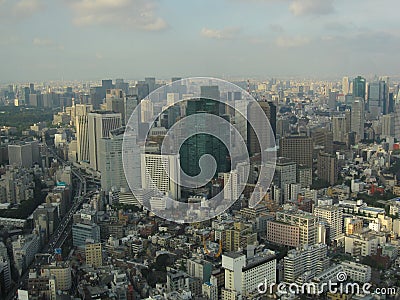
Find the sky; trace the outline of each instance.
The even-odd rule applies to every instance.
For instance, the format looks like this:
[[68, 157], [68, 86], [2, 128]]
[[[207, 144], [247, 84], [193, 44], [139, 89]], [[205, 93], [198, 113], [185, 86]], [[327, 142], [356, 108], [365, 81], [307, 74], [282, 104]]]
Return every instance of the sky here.
[[400, 34], [399, 1], [395, 0], [0, 0], [0, 82], [32, 80], [95, 80], [103, 78], [139, 79], [149, 75], [159, 78], [198, 76], [233, 77], [306, 76], [310, 78], [352, 76], [359, 74], [370, 75], [399, 75]]

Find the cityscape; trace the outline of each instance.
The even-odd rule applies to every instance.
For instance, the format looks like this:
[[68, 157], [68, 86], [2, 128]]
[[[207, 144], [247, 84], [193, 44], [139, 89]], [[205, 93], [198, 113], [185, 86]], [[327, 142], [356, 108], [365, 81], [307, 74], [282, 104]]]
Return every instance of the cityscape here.
[[400, 71], [396, 56], [400, 45], [397, 1], [290, 0], [280, 1], [206, 0], [202, 1], [154, 0], [81, 0], [59, 1], [29, 0], [0, 0], [0, 300], [76, 300], [80, 299], [133, 300], [263, 300], [274, 299], [381, 300], [400, 299]]

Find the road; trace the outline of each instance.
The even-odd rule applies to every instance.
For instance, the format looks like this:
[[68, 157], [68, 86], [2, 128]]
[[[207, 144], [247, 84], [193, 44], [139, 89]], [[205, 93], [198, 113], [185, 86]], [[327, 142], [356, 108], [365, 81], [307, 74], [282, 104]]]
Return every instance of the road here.
[[[61, 247], [71, 232], [73, 216], [82, 205], [86, 201], [97, 191], [87, 191], [87, 183], [85, 177], [75, 168], [68, 162], [58, 156], [54, 149], [45, 144], [49, 152], [64, 166], [70, 166], [72, 174], [80, 181], [76, 191], [71, 207], [60, 222], [54, 233], [50, 236], [49, 241], [42, 249], [39, 254], [53, 254], [54, 250]], [[17, 293], [17, 289], [22, 289], [27, 288], [27, 281], [29, 274], [29, 269], [34, 266], [40, 263], [40, 255], [38, 255], [24, 273], [20, 276], [19, 283], [8, 295], [5, 300], [13, 299]]]

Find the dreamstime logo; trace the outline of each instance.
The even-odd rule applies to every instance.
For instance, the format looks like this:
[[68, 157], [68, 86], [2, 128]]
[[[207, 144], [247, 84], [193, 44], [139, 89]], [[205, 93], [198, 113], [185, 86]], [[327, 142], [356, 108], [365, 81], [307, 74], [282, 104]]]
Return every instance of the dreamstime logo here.
[[347, 274], [344, 272], [338, 272], [337, 276], [336, 274], [337, 281], [342, 282], [346, 281], [347, 279]]
[[275, 292], [278, 294], [285, 294], [298, 295], [302, 294], [315, 295], [320, 295], [326, 292], [334, 294], [357, 294], [368, 295], [372, 293], [372, 292], [378, 295], [397, 295], [397, 288], [376, 288], [372, 291], [372, 285], [369, 283], [360, 284], [355, 282], [345, 282], [348, 278], [347, 273], [342, 271], [337, 273], [336, 278], [337, 282], [330, 280], [326, 282], [307, 282], [302, 284], [281, 282], [280, 284], [270, 283], [266, 278], [264, 282], [259, 284], [257, 288], [259, 293], [263, 294], [267, 293], [272, 294]]
[[[199, 222], [210, 219], [222, 213], [231, 206], [243, 192], [251, 172], [257, 178], [249, 200], [249, 208], [258, 204], [266, 193], [275, 171], [276, 151], [275, 138], [269, 121], [263, 109], [251, 95], [236, 85], [216, 78], [187, 78], [158, 88], [140, 102], [133, 111], [126, 126], [123, 143], [123, 165], [127, 182], [135, 197], [145, 208], [162, 218], [180, 223]], [[224, 183], [224, 189], [209, 199], [198, 197], [182, 200], [181, 190], [194, 191], [208, 187], [218, 173], [227, 173]], [[257, 174], [251, 169], [247, 143], [248, 130], [252, 132], [252, 144], [256, 139], [260, 153]], [[153, 149], [155, 144], [160, 146], [158, 151]], [[158, 130], [163, 134], [157, 134]]]

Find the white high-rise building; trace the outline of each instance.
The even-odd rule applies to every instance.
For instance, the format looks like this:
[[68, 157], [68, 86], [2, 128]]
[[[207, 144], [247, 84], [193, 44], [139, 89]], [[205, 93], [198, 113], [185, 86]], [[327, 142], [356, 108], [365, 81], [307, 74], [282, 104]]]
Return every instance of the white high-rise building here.
[[143, 99], [141, 102], [140, 106], [141, 112], [141, 122], [144, 123], [152, 122], [154, 114], [153, 105], [152, 101], [149, 99]]
[[83, 161], [88, 162], [90, 158], [89, 157], [89, 146], [88, 123], [88, 113], [93, 110], [93, 105], [83, 104], [75, 104], [75, 123], [76, 129], [77, 147], [78, 163]]
[[101, 173], [101, 189], [108, 193], [113, 186], [116, 190], [120, 190], [122, 188], [128, 188], [128, 184], [124, 172], [122, 157], [122, 146], [124, 135], [125, 128], [123, 127], [117, 129], [110, 132], [109, 137], [104, 138], [100, 139], [99, 148], [99, 169]]
[[342, 211], [339, 207], [328, 205], [330, 206], [321, 206], [315, 207], [314, 211], [314, 215], [318, 217], [327, 223], [329, 227], [329, 237], [331, 241], [332, 241], [340, 236], [343, 232], [343, 216]]
[[300, 283], [306, 281], [310, 280], [315, 275], [324, 270], [329, 264], [329, 260], [327, 257], [327, 245], [323, 244], [314, 244], [316, 245], [306, 246], [300, 249], [293, 249], [288, 251], [287, 255], [283, 258], [284, 270], [284, 281], [289, 283], [294, 282]]
[[222, 266], [225, 270], [225, 286], [223, 292], [223, 299], [232, 299], [228, 296], [239, 294], [246, 296], [256, 291], [260, 283], [265, 283], [268, 287], [271, 284], [276, 283], [276, 257], [274, 251], [267, 250], [267, 251], [253, 255], [248, 255], [247, 258], [244, 254], [233, 252], [227, 253], [222, 255]]
[[342, 82], [342, 91], [344, 95], [348, 95], [349, 94], [351, 90], [350, 87], [350, 82], [349, 77], [343, 77]]
[[17, 240], [12, 243], [13, 253], [15, 265], [19, 273], [22, 274], [28, 267], [34, 258], [36, 253], [39, 251], [40, 243], [39, 235], [34, 234], [29, 235], [24, 236], [20, 235]]
[[333, 116], [332, 121], [333, 141], [342, 142], [346, 142], [346, 136], [350, 129], [350, 128], [347, 127], [347, 121], [345, 116]]
[[93, 170], [99, 171], [99, 145], [101, 139], [109, 137], [111, 131], [121, 127], [121, 122], [122, 122], [120, 113], [115, 113], [104, 111], [96, 111], [88, 114], [88, 124], [89, 146], [89, 151], [90, 165]]
[[32, 167], [33, 163], [40, 163], [39, 146], [37, 141], [24, 142], [26, 143], [14, 144], [8, 145], [8, 149], [9, 163], [11, 165], [28, 168]]
[[[172, 199], [176, 200], [180, 199], [181, 195], [181, 191], [179, 183], [180, 174], [179, 161], [179, 155], [174, 154], [168, 155], [154, 154], [142, 153], [141, 156], [142, 184], [142, 189], [158, 190], [158, 191], [169, 195]], [[177, 182], [174, 181], [175, 178]]]
[[224, 173], [224, 199], [228, 200], [229, 201], [236, 201], [240, 196], [239, 179], [239, 175], [237, 170], [233, 170], [229, 173]]
[[363, 99], [361, 98], [355, 98], [353, 105], [352, 103], [351, 116], [351, 131], [356, 133], [356, 141], [358, 142], [363, 139], [364, 139], [364, 129], [365, 115], [364, 117], [365, 111], [365, 104]]

